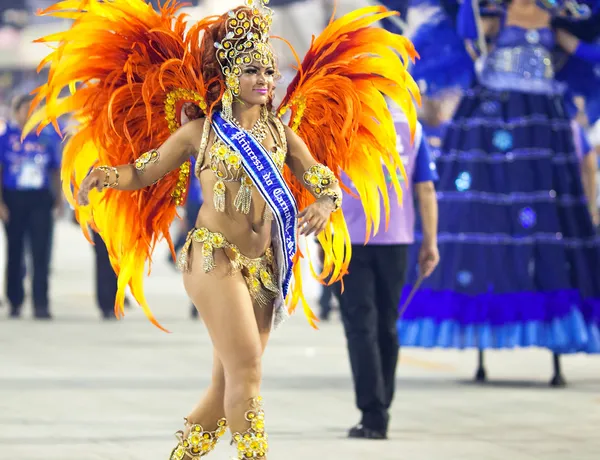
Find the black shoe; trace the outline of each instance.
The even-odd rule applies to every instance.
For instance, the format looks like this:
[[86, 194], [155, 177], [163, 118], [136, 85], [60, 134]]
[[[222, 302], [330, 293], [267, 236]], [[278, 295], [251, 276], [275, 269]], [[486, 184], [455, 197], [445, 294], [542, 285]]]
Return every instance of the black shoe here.
[[39, 311], [35, 311], [34, 316], [35, 319], [38, 320], [51, 320], [52, 318], [51, 314], [46, 310], [37, 310]]
[[111, 320], [115, 320], [117, 319], [115, 314], [113, 310], [109, 310], [111, 311], [102, 311], [102, 316], [103, 320], [109, 321]]
[[378, 440], [382, 440], [387, 439], [387, 432], [384, 430], [378, 430], [370, 429], [360, 424], [351, 428], [348, 433], [349, 438], [371, 439]]
[[197, 319], [199, 315], [197, 310], [194, 305], [191, 306], [190, 315], [192, 319]]
[[11, 306], [9, 317], [12, 319], [17, 319], [21, 318], [21, 312], [19, 308], [12, 308]]
[[563, 388], [567, 386], [567, 384], [566, 380], [563, 376], [562, 374], [555, 374], [550, 382], [550, 386], [552, 387], [559, 388]]

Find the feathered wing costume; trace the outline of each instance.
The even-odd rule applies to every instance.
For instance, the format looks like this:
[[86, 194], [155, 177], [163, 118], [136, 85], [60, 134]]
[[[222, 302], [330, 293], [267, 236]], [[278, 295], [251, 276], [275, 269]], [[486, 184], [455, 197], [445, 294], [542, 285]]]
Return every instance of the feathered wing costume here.
[[[151, 186], [133, 193], [108, 189], [101, 194], [91, 191], [89, 207], [79, 207], [74, 198], [83, 179], [96, 164], [117, 165], [132, 163], [143, 153], [163, 143], [180, 126], [183, 103], [194, 103], [209, 117], [214, 107], [208, 107], [206, 93], [210, 83], [202, 79], [203, 33], [222, 19], [218, 16], [204, 19], [190, 26], [174, 1], [169, 0], [157, 11], [141, 0], [65, 0], [45, 10], [41, 14], [74, 20], [70, 30], [39, 39], [47, 43], [58, 42], [58, 46], [39, 66], [50, 65], [48, 82], [38, 89], [33, 107], [45, 103], [31, 118], [25, 131], [43, 128], [65, 114], [71, 114], [77, 123], [75, 132], [65, 143], [62, 170], [63, 190], [88, 238], [88, 224], [97, 230], [107, 245], [111, 262], [118, 276], [118, 290], [115, 306], [117, 316], [123, 316], [124, 291], [127, 285], [151, 321], [162, 329], [151, 312], [143, 291], [143, 274], [157, 242], [164, 237], [174, 251], [168, 227], [176, 215], [176, 209], [186, 198], [190, 169], [189, 162]], [[391, 173], [403, 168], [395, 148], [396, 140], [392, 121], [383, 97], [387, 95], [403, 108], [413, 130], [417, 120], [413, 101], [419, 99], [418, 87], [405, 69], [417, 54], [407, 39], [370, 25], [393, 14], [380, 7], [369, 7], [358, 10], [332, 22], [314, 42], [301, 64], [278, 113], [291, 110], [290, 125], [306, 143], [316, 160], [332, 169], [338, 178], [343, 170], [354, 183], [363, 202], [369, 225], [376, 229], [380, 221], [379, 194], [384, 196], [386, 216], [390, 210], [384, 175], [384, 165]], [[330, 226], [319, 238], [325, 252], [325, 268], [317, 277], [322, 280], [331, 275], [331, 283], [345, 274], [350, 256], [350, 244], [342, 211], [333, 213]], [[309, 321], [314, 326], [315, 317], [304, 301], [297, 253], [294, 270], [294, 285], [287, 299], [290, 312], [300, 300]], [[301, 209], [314, 199], [286, 169], [286, 178]], [[400, 197], [400, 183], [393, 184]], [[61, 95], [68, 88], [71, 94]]]

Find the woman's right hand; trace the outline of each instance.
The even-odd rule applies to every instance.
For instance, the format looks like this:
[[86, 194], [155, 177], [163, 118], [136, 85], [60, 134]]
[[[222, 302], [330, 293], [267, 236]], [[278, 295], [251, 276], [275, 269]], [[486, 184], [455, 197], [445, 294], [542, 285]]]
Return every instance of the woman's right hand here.
[[79, 189], [77, 197], [78, 204], [81, 206], [85, 206], [89, 205], [89, 192], [95, 187], [99, 192], [104, 189], [105, 173], [101, 170], [97, 169], [93, 169], [88, 175], [82, 182]]

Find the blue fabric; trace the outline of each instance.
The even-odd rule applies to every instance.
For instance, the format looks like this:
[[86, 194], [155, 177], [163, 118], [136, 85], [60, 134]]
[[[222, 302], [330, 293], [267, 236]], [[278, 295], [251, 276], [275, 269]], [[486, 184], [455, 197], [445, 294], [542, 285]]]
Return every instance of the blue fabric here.
[[[42, 130], [42, 134], [48, 138], [50, 142], [54, 143], [54, 148], [58, 164], [60, 164], [62, 160], [63, 143], [63, 139], [56, 131], [52, 125], [48, 125]], [[64, 123], [59, 119], [59, 127], [62, 133], [64, 130]]]
[[0, 164], [2, 168], [2, 187], [9, 190], [38, 190], [51, 188], [51, 173], [59, 167], [59, 159], [57, 155], [55, 139], [43, 133], [39, 137], [34, 133], [29, 134], [21, 143], [21, 129], [16, 125], [0, 121]]
[[423, 127], [423, 134], [429, 145], [429, 149], [432, 157], [435, 161], [440, 154], [439, 149], [447, 126], [447, 122], [439, 123], [441, 124], [435, 126], [427, 123], [421, 120], [421, 124]]
[[573, 119], [577, 117], [579, 110], [575, 102], [572, 92], [568, 89], [565, 93], [564, 101], [565, 103], [565, 107], [567, 114], [568, 118]]
[[439, 179], [437, 173], [436, 165], [431, 156], [427, 141], [423, 135], [421, 138], [419, 147], [417, 151], [413, 173], [413, 184], [431, 181], [435, 182]]
[[589, 62], [593, 64], [600, 64], [600, 46], [595, 44], [586, 43], [582, 41], [580, 41], [573, 55], [581, 59]]
[[452, 20], [443, 10], [439, 9], [431, 18], [420, 26], [410, 38], [419, 54], [419, 58], [411, 68], [411, 74], [420, 86], [422, 93], [430, 97], [436, 97], [446, 90], [451, 89], [465, 90], [471, 86], [474, 80], [475, 74], [473, 61], [465, 49], [463, 41], [457, 33]]
[[588, 122], [591, 125], [595, 124], [600, 118], [600, 72], [598, 72], [598, 86], [593, 94], [585, 100], [585, 111], [587, 116]]
[[462, 3], [458, 11], [457, 22], [457, 28], [459, 36], [464, 39], [473, 40], [478, 40], [478, 33], [472, 2], [469, 0], [462, 1]]
[[[538, 346], [561, 352], [600, 352], [600, 244], [587, 209], [570, 125], [561, 95], [532, 94], [510, 91], [494, 91], [478, 86], [466, 93], [446, 130], [437, 164], [440, 180], [438, 184], [440, 265], [422, 285], [398, 324], [401, 343], [408, 346], [465, 348], [495, 348]], [[415, 246], [411, 248], [410, 269], [402, 303], [418, 277], [416, 269], [417, 251], [423, 234], [417, 226]]]
[[581, 125], [577, 124], [577, 134], [579, 137], [579, 141], [582, 149], [582, 153], [584, 157], [586, 156], [591, 152], [592, 148], [587, 135], [583, 128], [582, 129]]
[[585, 110], [590, 124], [594, 124], [600, 117], [600, 65], [594, 65], [589, 62], [574, 56], [564, 56], [558, 58], [565, 60], [565, 65], [556, 73], [556, 78], [568, 86], [570, 97], [576, 96], [580, 96], [585, 99], [586, 105]]
[[564, 93], [564, 87], [553, 78], [552, 59], [551, 51], [555, 43], [553, 31], [548, 28], [528, 29], [507, 24], [500, 32], [495, 42], [492, 50], [485, 60], [482, 70], [478, 75], [478, 82], [486, 87], [498, 90], [507, 90], [552, 94]]

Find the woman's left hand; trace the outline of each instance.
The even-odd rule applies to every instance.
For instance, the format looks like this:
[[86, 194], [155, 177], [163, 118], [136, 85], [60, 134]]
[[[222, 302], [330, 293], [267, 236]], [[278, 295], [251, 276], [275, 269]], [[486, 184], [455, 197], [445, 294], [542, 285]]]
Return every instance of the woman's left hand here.
[[335, 207], [333, 201], [328, 197], [322, 197], [308, 206], [298, 214], [298, 226], [300, 230], [300, 235], [308, 236], [312, 234], [318, 235], [320, 233], [325, 229], [329, 218]]

